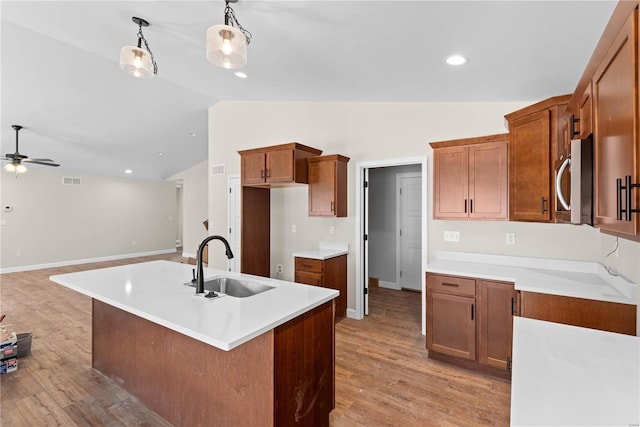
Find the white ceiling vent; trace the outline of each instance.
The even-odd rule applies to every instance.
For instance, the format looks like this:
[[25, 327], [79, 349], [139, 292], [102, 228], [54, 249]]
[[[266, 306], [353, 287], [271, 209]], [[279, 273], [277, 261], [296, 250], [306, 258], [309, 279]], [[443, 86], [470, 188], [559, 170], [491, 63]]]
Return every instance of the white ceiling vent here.
[[64, 185], [81, 185], [81, 178], [73, 177], [63, 177], [63, 181], [62, 179]]
[[211, 175], [224, 175], [225, 173], [225, 165], [223, 164], [219, 164], [217, 165], [213, 165], [211, 168]]

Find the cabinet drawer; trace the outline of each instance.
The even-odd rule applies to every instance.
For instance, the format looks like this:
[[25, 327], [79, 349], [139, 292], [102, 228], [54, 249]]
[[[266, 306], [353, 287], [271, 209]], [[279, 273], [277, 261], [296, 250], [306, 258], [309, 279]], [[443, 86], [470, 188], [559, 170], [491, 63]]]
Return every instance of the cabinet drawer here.
[[476, 293], [476, 283], [475, 279], [464, 278], [460, 277], [433, 274], [427, 273], [427, 288], [432, 291], [437, 291], [451, 294], [469, 296], [475, 297]]
[[303, 258], [295, 257], [295, 271], [301, 271], [319, 273], [323, 273], [323, 262], [322, 260], [307, 258]]

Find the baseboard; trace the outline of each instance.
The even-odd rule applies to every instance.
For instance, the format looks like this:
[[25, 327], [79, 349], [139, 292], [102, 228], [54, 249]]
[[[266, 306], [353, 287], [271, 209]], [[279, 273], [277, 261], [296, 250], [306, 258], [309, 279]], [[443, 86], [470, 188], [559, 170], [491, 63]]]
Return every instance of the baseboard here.
[[394, 282], [389, 282], [379, 280], [379, 287], [384, 288], [396, 290], [401, 290], [401, 288], [398, 284]]
[[120, 255], [84, 259], [64, 261], [51, 263], [32, 265], [4, 268], [0, 269], [0, 274], [19, 272], [51, 268], [74, 265], [108, 261], [123, 259], [165, 254], [173, 253], [177, 252], [175, 248], [167, 249]]
[[182, 252], [182, 257], [185, 258], [196, 258], [196, 254], [186, 253], [187, 252]]
[[358, 319], [356, 320], [361, 320], [361, 318], [357, 316], [356, 310], [347, 308], [346, 315], [349, 318]]

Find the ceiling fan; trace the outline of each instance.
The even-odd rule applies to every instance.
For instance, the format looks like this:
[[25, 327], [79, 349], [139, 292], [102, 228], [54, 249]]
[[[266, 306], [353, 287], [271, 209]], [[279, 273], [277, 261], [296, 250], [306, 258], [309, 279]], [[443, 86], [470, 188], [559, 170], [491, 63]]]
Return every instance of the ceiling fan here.
[[12, 127], [16, 132], [16, 144], [15, 153], [5, 155], [2, 159], [3, 160], [11, 161], [3, 167], [7, 172], [23, 173], [27, 171], [27, 168], [22, 164], [23, 162], [56, 167], [60, 166], [60, 164], [54, 162], [53, 160], [44, 158], [30, 158], [27, 156], [19, 153], [18, 142], [18, 136], [19, 132], [23, 127], [19, 125], [12, 125]]

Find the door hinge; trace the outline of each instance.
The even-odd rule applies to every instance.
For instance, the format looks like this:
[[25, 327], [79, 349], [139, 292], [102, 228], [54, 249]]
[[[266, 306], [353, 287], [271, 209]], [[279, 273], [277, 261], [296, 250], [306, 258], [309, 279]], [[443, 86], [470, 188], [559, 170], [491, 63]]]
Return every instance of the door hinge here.
[[366, 234], [363, 235], [363, 240], [366, 241], [368, 240], [368, 235]]
[[363, 186], [364, 188], [368, 188], [368, 181], [363, 181]]
[[400, 236], [402, 236], [402, 229], [400, 229]]
[[399, 273], [400, 277], [401, 279], [402, 277], [402, 271], [401, 269]]
[[232, 192], [232, 188], [230, 186], [229, 190], [229, 194], [233, 193]]
[[399, 193], [401, 196], [402, 194], [402, 188], [400, 188]]
[[229, 228], [229, 234], [233, 233], [232, 232], [232, 228]]
[[508, 356], [507, 359], [507, 370], [508, 372], [512, 372], [512, 360], [510, 356]]
[[364, 289], [364, 295], [368, 295], [368, 289], [366, 286]]

